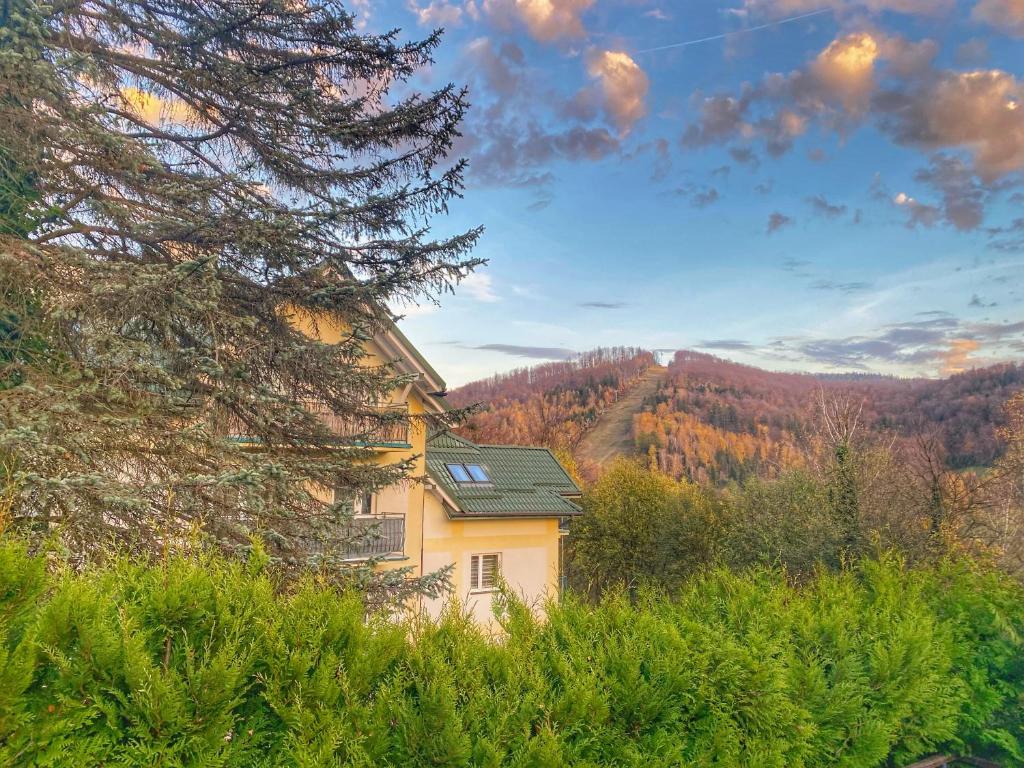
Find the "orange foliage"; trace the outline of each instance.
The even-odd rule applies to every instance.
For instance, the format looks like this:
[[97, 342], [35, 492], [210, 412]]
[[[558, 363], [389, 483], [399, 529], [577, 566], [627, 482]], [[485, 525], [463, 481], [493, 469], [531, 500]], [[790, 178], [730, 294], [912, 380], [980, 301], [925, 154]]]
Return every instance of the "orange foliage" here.
[[[861, 403], [863, 428], [890, 441], [904, 441], [917, 434], [936, 433], [948, 466], [954, 469], [991, 465], [1005, 450], [997, 432], [1008, 420], [1002, 405], [1024, 385], [1024, 365], [1007, 364], [969, 371], [942, 380], [908, 379], [869, 375], [824, 376], [772, 372], [727, 361], [706, 354], [679, 351], [662, 386], [634, 418], [633, 434], [638, 453], [672, 477], [719, 484], [751, 476], [772, 477], [784, 468], [804, 465], [813, 451], [819, 416], [820, 391]], [[614, 348], [587, 353], [575, 361], [534, 366], [467, 385], [450, 394], [455, 406], [483, 403], [486, 408], [459, 431], [477, 442], [544, 445], [572, 449], [603, 412], [654, 363], [652, 354], [636, 348]]]
[[472, 440], [483, 443], [534, 445], [562, 448], [575, 446], [585, 432], [608, 406], [654, 363], [653, 354], [638, 348], [617, 347], [586, 352], [573, 361], [547, 363], [506, 373], [466, 385], [449, 393], [454, 406], [465, 407], [479, 403], [484, 409], [457, 431]]
[[923, 431], [939, 430], [950, 465], [955, 468], [991, 464], [1002, 449], [996, 432], [1001, 422], [1001, 404], [1018, 388], [1024, 386], [1024, 367], [1008, 364], [962, 373], [944, 380], [905, 379], [877, 376], [821, 376], [770, 372], [694, 352], [678, 352], [663, 386], [634, 420], [634, 437], [639, 453], [647, 454], [653, 445], [659, 467], [668, 474], [704, 482], [721, 483], [753, 475], [773, 477], [780, 469], [803, 464], [819, 419], [815, 405], [820, 390], [863, 402], [863, 421], [869, 430], [900, 440]]
[[775, 475], [781, 468], [799, 466], [803, 463], [803, 453], [795, 444], [792, 436], [787, 434], [775, 435], [764, 425], [756, 425], [753, 432], [733, 432], [711, 425], [693, 414], [670, 410], [666, 404], [661, 404], [652, 412], [644, 412], [634, 417], [634, 432], [640, 453], [649, 452], [651, 444], [655, 447], [658, 468], [674, 477], [687, 477], [695, 481], [705, 483], [741, 478], [748, 475]]

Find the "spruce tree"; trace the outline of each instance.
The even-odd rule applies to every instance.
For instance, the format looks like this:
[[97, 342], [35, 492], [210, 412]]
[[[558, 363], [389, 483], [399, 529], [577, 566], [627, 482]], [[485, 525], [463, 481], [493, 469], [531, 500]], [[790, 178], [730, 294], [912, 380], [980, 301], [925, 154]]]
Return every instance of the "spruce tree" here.
[[[429, 225], [463, 189], [464, 161], [448, 158], [467, 104], [465, 91], [452, 85], [421, 94], [412, 77], [430, 63], [441, 33], [416, 41], [359, 31], [353, 16], [336, 0], [65, 0], [0, 0], [0, 346], [0, 471], [11, 526], [56, 538], [84, 560], [110, 544], [150, 553], [197, 535], [229, 551], [244, 550], [255, 531], [286, 563], [309, 563], [310, 544], [345, 513], [311, 494], [311, 487], [373, 489], [405, 477], [409, 467], [368, 463], [366, 451], [340, 442], [305, 404], [313, 403], [361, 423], [387, 421], [372, 405], [405, 381], [392, 364], [368, 365], [363, 342], [393, 318], [385, 307], [434, 299], [480, 263], [469, 254], [480, 230], [436, 237]], [[339, 344], [325, 344], [300, 331], [298, 323], [333, 323], [350, 331]], [[343, 543], [316, 556], [324, 564], [337, 562]], [[248, 435], [259, 448], [232, 441], [231, 432]]]

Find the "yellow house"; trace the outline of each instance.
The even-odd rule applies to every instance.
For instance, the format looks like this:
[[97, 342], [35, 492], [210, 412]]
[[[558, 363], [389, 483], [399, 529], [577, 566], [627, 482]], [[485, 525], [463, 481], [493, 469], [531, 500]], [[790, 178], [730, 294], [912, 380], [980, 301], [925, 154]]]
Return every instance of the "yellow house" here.
[[[548, 449], [511, 446], [479, 446], [445, 431], [431, 436], [428, 417], [445, 415], [445, 383], [393, 322], [385, 330], [366, 342], [369, 362], [389, 362], [411, 382], [395, 392], [382, 407], [400, 409], [413, 418], [407, 423], [398, 423], [371, 437], [367, 444], [381, 463], [413, 462], [409, 480], [362, 496], [353, 501], [354, 524], [372, 527], [375, 534], [350, 552], [353, 559], [376, 559], [380, 568], [407, 568], [421, 576], [451, 565], [453, 595], [484, 626], [492, 622], [491, 600], [501, 581], [531, 605], [540, 606], [546, 598], [558, 596], [562, 539], [567, 519], [581, 513], [574, 501], [581, 492]], [[324, 342], [337, 343], [343, 332], [323, 323], [315, 333]], [[444, 599], [425, 600], [421, 608], [436, 617], [444, 606]], [[339, 419], [336, 427], [340, 432], [349, 427]], [[323, 416], [330, 424], [335, 416], [326, 412]]]
[[[581, 512], [573, 501], [581, 492], [549, 450], [536, 447], [478, 445], [445, 431], [428, 439], [426, 450], [428, 482], [424, 508], [422, 565], [427, 572], [452, 564], [452, 589], [463, 607], [483, 626], [493, 620], [492, 600], [501, 581], [535, 610], [542, 608], [545, 599], [557, 597], [560, 579], [562, 523]], [[427, 601], [426, 611], [434, 616], [442, 609], [442, 600]]]

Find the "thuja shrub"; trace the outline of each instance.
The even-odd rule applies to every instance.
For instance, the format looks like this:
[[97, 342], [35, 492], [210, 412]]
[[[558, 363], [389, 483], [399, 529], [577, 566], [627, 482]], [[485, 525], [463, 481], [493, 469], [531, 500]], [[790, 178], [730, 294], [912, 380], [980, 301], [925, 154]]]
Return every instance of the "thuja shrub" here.
[[248, 564], [192, 555], [149, 565], [127, 560], [76, 574], [30, 555], [15, 541], [0, 541], [0, 766], [523, 766], [894, 766], [935, 750], [979, 754], [1017, 764], [1021, 759], [1024, 682], [1024, 600], [1019, 585], [968, 562], [948, 563], [926, 570], [906, 570], [897, 560], [866, 561], [847, 572], [823, 574], [795, 588], [779, 574], [716, 572], [694, 579], [671, 598], [610, 594], [595, 606], [569, 597], [540, 621], [509, 596], [502, 601], [503, 636], [496, 641], [454, 609], [436, 623], [367, 616], [362, 600], [312, 579], [285, 587], [258, 554]]

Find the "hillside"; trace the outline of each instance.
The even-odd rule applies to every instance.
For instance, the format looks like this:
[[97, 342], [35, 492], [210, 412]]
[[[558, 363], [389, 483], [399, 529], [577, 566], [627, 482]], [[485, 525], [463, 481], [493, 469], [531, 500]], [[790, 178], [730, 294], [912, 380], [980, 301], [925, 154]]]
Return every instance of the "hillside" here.
[[471, 384], [452, 393], [455, 404], [484, 403], [487, 409], [473, 418], [464, 431], [475, 439], [499, 443], [536, 443], [574, 448], [583, 465], [601, 464], [621, 453], [647, 455], [670, 475], [718, 484], [752, 475], [771, 476], [781, 468], [800, 464], [819, 424], [820, 398], [848, 398], [860, 408], [863, 429], [885, 439], [902, 440], [922, 433], [935, 434], [944, 448], [946, 463], [954, 469], [989, 465], [1001, 452], [996, 430], [1002, 421], [1002, 406], [1016, 390], [1024, 389], [1024, 365], [1007, 364], [969, 371], [944, 379], [899, 379], [882, 376], [827, 376], [772, 372], [689, 351], [678, 352], [666, 371], [654, 368], [651, 355], [636, 349], [597, 351], [572, 363], [551, 363]]
[[574, 454], [581, 465], [588, 468], [598, 468], [606, 465], [616, 458], [634, 452], [635, 442], [633, 426], [636, 414], [642, 410], [646, 401], [659, 390], [668, 371], [664, 366], [651, 366], [623, 396], [603, 413], [592, 428], [588, 430], [576, 448]]
[[481, 403], [485, 407], [458, 432], [477, 442], [573, 448], [597, 421], [600, 415], [636, 382], [654, 363], [653, 354], [638, 348], [617, 347], [595, 350], [581, 354], [577, 359], [565, 362], [553, 362], [520, 369], [468, 384], [452, 391], [448, 399], [459, 408]]
[[924, 433], [936, 433], [943, 447], [949, 467], [957, 469], [988, 465], [999, 455], [1000, 447], [995, 431], [1002, 420], [1002, 406], [1013, 393], [1024, 387], [1024, 366], [1009, 364], [974, 370], [940, 380], [879, 377], [845, 378], [771, 372], [695, 352], [678, 352], [661, 389], [647, 401], [634, 423], [634, 435], [639, 452], [656, 454], [658, 465], [671, 475], [718, 483], [751, 475], [771, 475], [780, 468], [797, 463], [818, 425], [821, 399], [848, 398], [861, 409], [860, 422], [866, 430], [897, 440]]

